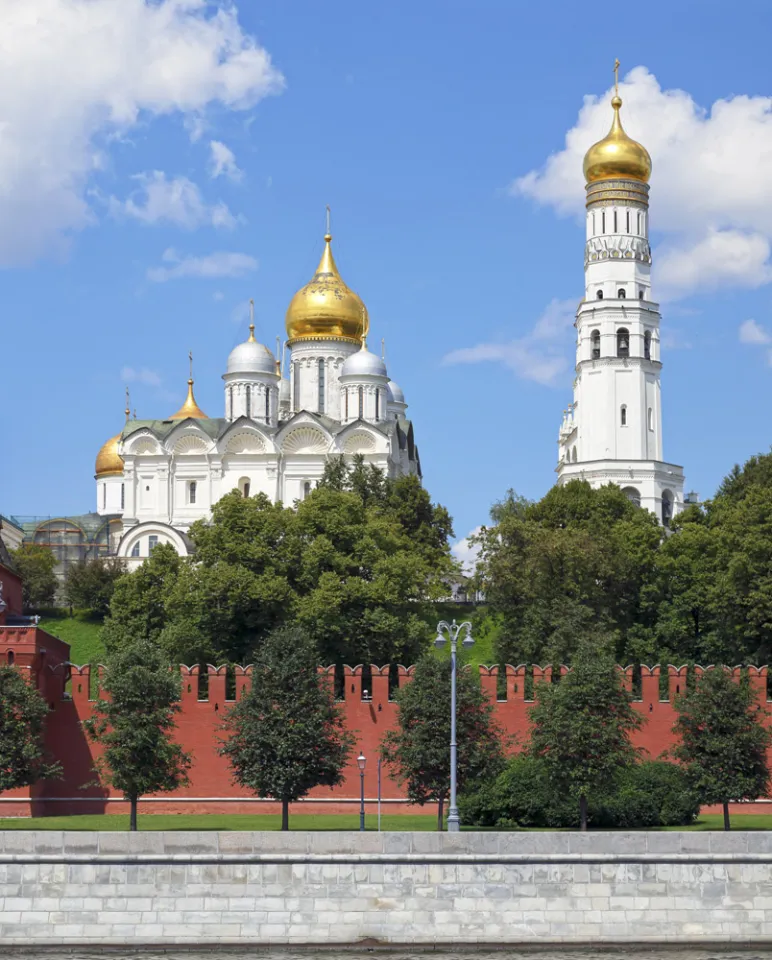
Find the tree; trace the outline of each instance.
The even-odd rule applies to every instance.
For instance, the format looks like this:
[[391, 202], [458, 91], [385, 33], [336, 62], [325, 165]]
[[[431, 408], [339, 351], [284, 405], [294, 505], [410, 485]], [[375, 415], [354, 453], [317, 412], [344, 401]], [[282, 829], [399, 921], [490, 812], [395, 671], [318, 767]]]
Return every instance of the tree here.
[[[451, 666], [450, 659], [427, 654], [417, 663], [412, 681], [399, 689], [395, 695], [397, 706], [397, 728], [387, 733], [381, 745], [381, 754], [386, 764], [391, 766], [399, 783], [406, 786], [409, 801], [422, 805], [434, 801], [438, 803], [437, 829], [442, 831], [444, 806], [450, 790]], [[482, 694], [479, 677], [461, 668], [457, 675], [458, 790], [463, 790], [465, 784], [493, 778], [499, 771], [503, 762], [501, 735], [492, 718], [493, 705]]]
[[547, 775], [554, 789], [578, 802], [581, 831], [587, 829], [588, 798], [601, 789], [618, 770], [634, 761], [636, 753], [629, 736], [642, 725], [643, 720], [632, 706], [631, 697], [623, 687], [608, 642], [583, 640], [575, 656], [572, 669], [557, 683], [540, 682], [535, 689], [536, 702], [529, 714], [533, 725], [528, 753], [543, 760]]
[[53, 604], [59, 582], [54, 572], [58, 560], [48, 547], [38, 544], [24, 544], [12, 553], [14, 568], [22, 579], [23, 603], [25, 611], [38, 609]]
[[710, 669], [702, 674], [693, 690], [676, 699], [677, 720], [673, 730], [680, 740], [673, 751], [675, 757], [686, 766], [692, 783], [704, 804], [723, 804], [724, 830], [730, 830], [729, 801], [754, 800], [767, 795], [770, 787], [770, 773], [767, 751], [772, 743], [772, 731], [764, 727], [762, 721], [770, 715], [759, 704], [746, 676], [736, 683], [725, 669]]
[[0, 793], [12, 789], [31, 785], [39, 780], [59, 776], [61, 767], [48, 759], [43, 740], [45, 720], [49, 711], [46, 702], [37, 690], [29, 684], [20, 671], [10, 666], [0, 666]]
[[96, 616], [102, 619], [107, 615], [116, 584], [119, 578], [127, 572], [124, 561], [116, 557], [108, 557], [96, 559], [71, 566], [67, 573], [65, 584], [65, 598], [71, 606], [88, 609]]
[[262, 796], [273, 797], [281, 802], [283, 831], [288, 829], [289, 804], [300, 799], [316, 786], [336, 786], [344, 780], [343, 772], [355, 741], [353, 735], [345, 729], [342, 711], [335, 704], [330, 686], [318, 676], [318, 652], [312, 641], [299, 628], [280, 628], [269, 634], [260, 648], [253, 668], [251, 688], [233, 706], [224, 720], [221, 752], [230, 762], [235, 782]]
[[103, 757], [97, 762], [97, 773], [101, 781], [112, 785], [123, 793], [130, 804], [130, 830], [137, 830], [137, 808], [139, 799], [146, 794], [173, 791], [189, 782], [187, 774], [192, 760], [173, 739], [174, 715], [179, 712], [180, 680], [178, 672], [171, 667], [158, 645], [143, 637], [110, 652], [102, 688], [109, 696], [100, 698], [94, 705], [93, 715], [85, 724], [89, 736], [104, 747]]

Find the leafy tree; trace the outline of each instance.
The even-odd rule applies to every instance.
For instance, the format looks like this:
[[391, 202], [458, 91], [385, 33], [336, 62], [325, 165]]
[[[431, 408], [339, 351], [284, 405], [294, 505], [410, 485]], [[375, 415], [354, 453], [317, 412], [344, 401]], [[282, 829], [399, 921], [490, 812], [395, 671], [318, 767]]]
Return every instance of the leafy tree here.
[[723, 804], [724, 830], [730, 830], [729, 801], [756, 799], [769, 794], [770, 774], [767, 751], [772, 743], [772, 732], [762, 724], [769, 714], [760, 706], [746, 677], [736, 683], [726, 670], [718, 668], [707, 671], [699, 679], [694, 689], [676, 700], [678, 715], [674, 730], [680, 740], [672, 752], [686, 767], [693, 785], [704, 804]]
[[282, 808], [282, 830], [287, 830], [289, 804], [300, 799], [317, 785], [336, 786], [344, 780], [343, 772], [355, 741], [353, 735], [345, 729], [342, 711], [335, 705], [331, 689], [318, 675], [318, 652], [312, 641], [299, 628], [281, 628], [269, 634], [260, 648], [253, 668], [251, 688], [233, 706], [224, 720], [221, 752], [230, 762], [236, 782], [258, 794], [280, 800]]
[[117, 580], [127, 572], [124, 561], [115, 557], [101, 558], [71, 566], [68, 571], [65, 583], [65, 598], [71, 606], [88, 609], [100, 618], [104, 618], [108, 613]]
[[[381, 753], [384, 760], [393, 770], [399, 783], [406, 787], [409, 801], [422, 805], [431, 802], [438, 802], [437, 829], [442, 831], [444, 806], [450, 790], [451, 665], [449, 659], [427, 654], [417, 663], [412, 681], [399, 689], [395, 696], [397, 707], [397, 727], [387, 733], [381, 745]], [[492, 718], [493, 705], [482, 694], [479, 677], [461, 668], [457, 675], [457, 706], [458, 788], [460, 793], [468, 783], [490, 779], [498, 773], [503, 762], [501, 735]]]
[[57, 777], [61, 771], [60, 766], [48, 759], [43, 740], [45, 720], [49, 711], [46, 702], [37, 690], [28, 683], [20, 671], [10, 666], [0, 666], [0, 793], [15, 788], [29, 786], [42, 779]]
[[629, 735], [643, 724], [642, 717], [632, 708], [631, 697], [623, 687], [608, 643], [583, 640], [575, 656], [572, 669], [557, 683], [539, 683], [535, 690], [536, 702], [529, 714], [533, 725], [528, 753], [543, 760], [547, 775], [554, 790], [578, 802], [581, 831], [587, 829], [588, 800], [621, 768], [633, 762], [636, 754]]
[[84, 723], [89, 736], [104, 747], [103, 757], [96, 763], [99, 779], [123, 792], [130, 804], [130, 830], [137, 830], [137, 801], [146, 794], [173, 791], [189, 782], [187, 773], [192, 760], [173, 739], [175, 713], [179, 713], [180, 675], [170, 665], [158, 645], [145, 638], [121, 645], [109, 654], [102, 690], [109, 696], [100, 698], [94, 705], [93, 716]]
[[22, 579], [23, 603], [25, 611], [38, 609], [53, 604], [58, 586], [58, 581], [54, 571], [57, 564], [56, 558], [50, 548], [37, 544], [24, 544], [11, 554], [15, 570]]

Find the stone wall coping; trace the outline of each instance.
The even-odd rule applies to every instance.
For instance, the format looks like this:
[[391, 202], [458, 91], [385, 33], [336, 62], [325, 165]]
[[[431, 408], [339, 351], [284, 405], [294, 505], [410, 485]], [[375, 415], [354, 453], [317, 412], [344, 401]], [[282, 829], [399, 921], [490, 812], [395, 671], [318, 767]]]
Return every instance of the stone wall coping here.
[[682, 831], [588, 832], [488, 832], [434, 833], [330, 831], [253, 832], [185, 831], [112, 832], [0, 830], [0, 863], [69, 862], [210, 862], [214, 863], [237, 862], [425, 862], [526, 862], [666, 862], [772, 862], [772, 832], [761, 831], [699, 832]]

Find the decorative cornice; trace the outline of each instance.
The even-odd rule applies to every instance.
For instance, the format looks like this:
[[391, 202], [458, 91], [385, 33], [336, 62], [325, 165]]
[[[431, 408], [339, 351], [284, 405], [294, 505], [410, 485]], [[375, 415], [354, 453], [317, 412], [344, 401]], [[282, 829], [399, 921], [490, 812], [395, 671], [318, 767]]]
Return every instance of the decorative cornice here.
[[621, 202], [647, 208], [648, 204], [649, 186], [640, 181], [617, 178], [589, 182], [586, 187], [586, 206], [589, 210], [593, 206], [608, 205]]

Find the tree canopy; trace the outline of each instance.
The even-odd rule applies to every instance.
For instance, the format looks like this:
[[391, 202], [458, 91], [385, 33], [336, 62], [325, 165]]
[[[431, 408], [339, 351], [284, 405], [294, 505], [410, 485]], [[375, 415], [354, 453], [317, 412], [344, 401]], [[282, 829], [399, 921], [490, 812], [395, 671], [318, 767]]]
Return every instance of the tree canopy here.
[[49, 711], [47, 704], [39, 692], [28, 683], [24, 675], [14, 667], [2, 665], [0, 669], [0, 793], [15, 788], [29, 786], [42, 779], [56, 777], [60, 772], [59, 765], [50, 761], [44, 746], [44, 724]]
[[73, 565], [68, 569], [65, 584], [65, 598], [71, 606], [90, 610], [97, 617], [104, 618], [108, 612], [117, 580], [126, 573], [125, 561], [115, 557], [106, 557]]
[[54, 571], [58, 560], [47, 546], [39, 544], [24, 544], [12, 553], [14, 569], [22, 579], [22, 603], [25, 611], [37, 610], [54, 604], [58, 582]]

